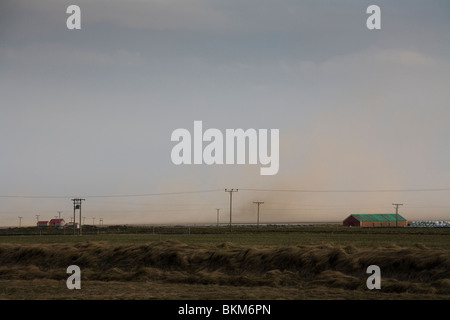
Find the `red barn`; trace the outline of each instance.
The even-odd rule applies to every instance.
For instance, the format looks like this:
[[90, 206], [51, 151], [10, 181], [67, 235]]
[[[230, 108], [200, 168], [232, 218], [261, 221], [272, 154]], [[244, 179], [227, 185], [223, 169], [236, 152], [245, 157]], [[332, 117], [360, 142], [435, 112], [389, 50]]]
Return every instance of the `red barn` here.
[[49, 223], [48, 221], [38, 221], [37, 223], [37, 227], [47, 227]]
[[392, 227], [399, 226], [403, 227], [407, 225], [407, 220], [401, 216], [394, 213], [392, 214], [353, 214], [346, 218], [343, 222], [343, 226], [373, 227]]

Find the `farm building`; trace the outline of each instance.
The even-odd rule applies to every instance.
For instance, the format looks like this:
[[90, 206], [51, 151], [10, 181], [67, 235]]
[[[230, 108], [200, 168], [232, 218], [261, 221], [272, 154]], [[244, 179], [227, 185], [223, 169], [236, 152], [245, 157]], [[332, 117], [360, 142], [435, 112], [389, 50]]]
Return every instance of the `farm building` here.
[[47, 227], [49, 224], [49, 222], [47, 221], [38, 221], [37, 223], [37, 227]]
[[391, 214], [352, 214], [343, 221], [343, 226], [373, 227], [393, 227], [397, 226], [402, 227], [407, 225], [407, 220], [403, 217], [401, 215], [397, 215], [397, 218], [395, 213]]
[[[65, 227], [72, 228], [74, 227], [74, 223], [71, 221], [67, 223], [66, 222]], [[75, 228], [78, 228], [79, 226], [79, 224], [77, 223], [75, 223]]]
[[51, 219], [49, 223], [49, 226], [54, 227], [62, 227], [66, 224], [65, 223], [64, 219]]

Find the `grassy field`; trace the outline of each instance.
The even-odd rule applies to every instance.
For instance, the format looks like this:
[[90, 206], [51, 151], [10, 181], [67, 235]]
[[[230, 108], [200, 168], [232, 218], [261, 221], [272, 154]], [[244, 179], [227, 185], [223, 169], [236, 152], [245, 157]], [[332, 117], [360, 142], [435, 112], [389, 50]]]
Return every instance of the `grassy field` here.
[[22, 232], [19, 227], [11, 230], [0, 230], [0, 243], [15, 243], [19, 244], [36, 243], [74, 243], [90, 241], [105, 241], [112, 244], [144, 244], [150, 242], [170, 240], [174, 240], [190, 244], [218, 244], [226, 242], [247, 245], [290, 245], [320, 243], [330, 243], [340, 245], [354, 245], [360, 247], [368, 247], [385, 246], [393, 244], [404, 247], [423, 245], [430, 248], [437, 248], [450, 249], [450, 228], [350, 228], [333, 225], [317, 226], [265, 226], [258, 229], [253, 226], [234, 226], [231, 233], [227, 227], [158, 227], [154, 229], [150, 227], [146, 228], [138, 227], [114, 227], [107, 229], [92, 229], [84, 230], [83, 236], [73, 235], [72, 230], [47, 230], [48, 234], [39, 235], [35, 228], [29, 228]]
[[[147, 228], [121, 226], [105, 229], [86, 229], [83, 235], [63, 234], [68, 230], [53, 230], [55, 234], [39, 235], [34, 228], [0, 230], [0, 299], [450, 299], [450, 228], [346, 228], [334, 225], [322, 226], [263, 226], [258, 230], [252, 226], [234, 226], [231, 234], [227, 227], [169, 227]], [[82, 290], [69, 290], [66, 286], [66, 268], [74, 263], [82, 269]], [[366, 268], [372, 264], [379, 265], [382, 276], [382, 289], [368, 290], [366, 284], [367, 277]]]

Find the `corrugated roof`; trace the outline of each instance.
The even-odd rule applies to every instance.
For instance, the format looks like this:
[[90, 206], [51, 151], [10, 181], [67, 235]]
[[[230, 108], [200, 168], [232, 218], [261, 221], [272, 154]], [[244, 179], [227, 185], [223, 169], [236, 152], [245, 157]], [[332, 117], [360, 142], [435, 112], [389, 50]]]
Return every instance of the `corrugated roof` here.
[[[391, 213], [389, 214], [352, 214], [351, 216], [355, 217], [357, 220], [362, 221], [396, 221], [396, 215], [395, 213]], [[399, 214], [397, 220], [400, 221], [405, 221], [407, 220], [400, 215]]]

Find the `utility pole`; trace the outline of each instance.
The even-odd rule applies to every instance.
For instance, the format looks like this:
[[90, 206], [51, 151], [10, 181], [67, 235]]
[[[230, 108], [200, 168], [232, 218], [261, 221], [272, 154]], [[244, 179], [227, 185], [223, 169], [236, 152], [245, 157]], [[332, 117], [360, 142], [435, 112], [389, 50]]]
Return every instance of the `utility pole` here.
[[39, 230], [39, 219], [40, 215], [35, 215], [36, 217], [37, 222], [36, 225]]
[[260, 204], [264, 204], [264, 202], [260, 201], [256, 201], [252, 203], [257, 204], [257, 229], [259, 229], [259, 214]]
[[92, 217], [93, 221], [93, 226], [95, 226], [95, 217]]
[[221, 209], [218, 208], [216, 209], [217, 213], [217, 228], [219, 225], [219, 210]]
[[74, 235], [76, 234], [76, 218], [75, 214], [77, 209], [79, 210], [79, 220], [80, 224], [79, 235], [82, 235], [82, 231], [81, 216], [81, 207], [82, 201], [85, 201], [85, 199], [75, 198], [76, 199], [72, 199], [74, 206], [74, 213], [73, 217], [74, 223], [73, 227]]
[[57, 211], [59, 219], [61, 219], [61, 213], [64, 211]]
[[225, 192], [229, 192], [230, 196], [230, 227], [229, 225], [230, 229], [230, 233], [232, 230], [232, 196], [233, 192], [238, 192], [238, 189], [225, 189]]
[[21, 227], [21, 221], [23, 217], [19, 217], [21, 216], [17, 217], [19, 218], [19, 227]]
[[395, 203], [392, 205], [396, 206], [396, 228], [398, 225], [398, 207], [404, 204], [399, 204]]

